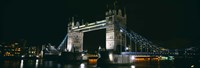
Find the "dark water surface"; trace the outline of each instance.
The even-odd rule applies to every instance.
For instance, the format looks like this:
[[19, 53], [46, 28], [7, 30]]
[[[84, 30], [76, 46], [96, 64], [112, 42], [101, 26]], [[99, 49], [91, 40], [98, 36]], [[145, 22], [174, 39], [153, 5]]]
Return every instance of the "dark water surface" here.
[[[97, 68], [96, 65], [92, 65], [85, 63], [75, 63], [65, 62], [55, 61], [45, 60], [38, 59], [34, 60], [1, 60], [0, 63], [0, 68]], [[104, 67], [102, 68], [196, 68], [198, 67], [194, 67], [196, 66], [192, 64], [194, 63], [188, 64], [186, 65], [181, 63], [175, 64], [174, 65], [174, 61], [160, 61], [158, 62], [138, 62], [132, 65], [118, 65], [114, 66]]]

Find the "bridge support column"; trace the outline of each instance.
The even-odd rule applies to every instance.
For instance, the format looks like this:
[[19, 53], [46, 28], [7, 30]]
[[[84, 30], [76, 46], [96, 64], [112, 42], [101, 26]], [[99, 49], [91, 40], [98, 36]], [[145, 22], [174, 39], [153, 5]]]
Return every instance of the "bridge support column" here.
[[70, 52], [74, 52], [74, 51], [78, 52], [82, 52], [83, 50], [83, 33], [81, 32], [70, 32], [72, 33], [68, 33], [68, 44], [67, 42], [68, 47], [67, 45], [67, 50]]

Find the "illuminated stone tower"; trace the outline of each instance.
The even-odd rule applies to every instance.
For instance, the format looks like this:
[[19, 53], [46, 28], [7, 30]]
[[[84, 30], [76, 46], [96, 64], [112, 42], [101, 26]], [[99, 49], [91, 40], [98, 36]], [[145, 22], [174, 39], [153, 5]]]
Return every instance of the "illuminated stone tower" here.
[[79, 22], [77, 22], [75, 26], [74, 22], [75, 24], [74, 17], [72, 17], [72, 21], [70, 23], [69, 21], [68, 28], [68, 38], [67, 47], [67, 51], [74, 52], [74, 51], [78, 52], [82, 52], [83, 50], [83, 32], [79, 31], [74, 31], [74, 27], [78, 27], [79, 29]]
[[107, 24], [106, 33], [106, 49], [109, 50], [113, 50], [115, 51], [117, 45], [123, 45], [123, 43], [121, 42], [123, 42], [122, 38], [123, 39], [122, 33], [120, 31], [119, 27], [126, 28], [126, 15], [125, 11], [123, 16], [121, 9], [118, 9], [118, 12], [115, 8], [114, 10], [110, 10], [107, 12], [106, 13], [106, 20]]

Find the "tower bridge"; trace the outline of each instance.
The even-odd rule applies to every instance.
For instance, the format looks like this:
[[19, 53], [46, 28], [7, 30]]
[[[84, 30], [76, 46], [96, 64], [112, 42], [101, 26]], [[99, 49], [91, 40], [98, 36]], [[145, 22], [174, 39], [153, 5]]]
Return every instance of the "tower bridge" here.
[[160, 48], [156, 46], [150, 41], [133, 31], [129, 32], [126, 29], [127, 17], [125, 9], [122, 13], [122, 11], [123, 10], [114, 8], [115, 9], [110, 9], [106, 12], [105, 13], [105, 19], [97, 21], [95, 21], [91, 23], [84, 22], [82, 21], [81, 23], [86, 23], [81, 25], [79, 21], [75, 21], [73, 16], [71, 20], [68, 24], [68, 31], [66, 36], [61, 44], [59, 45], [58, 50], [62, 51], [66, 51], [70, 52], [74, 51], [79, 52], [83, 52], [83, 43], [84, 33], [87, 32], [99, 30], [104, 29], [106, 30], [106, 38], [105, 43], [106, 41], [105, 48], [106, 50], [115, 52], [120, 50], [121, 52], [125, 51], [134, 52], [157, 52], [161, 49]]
[[[79, 52], [83, 52], [83, 43], [84, 33], [87, 32], [99, 30], [104, 29], [106, 30], [106, 38], [105, 42], [106, 42], [105, 48], [107, 51], [116, 52], [120, 52], [124, 54], [155, 54], [164, 55], [168, 54], [173, 55], [177, 55], [177, 52], [169, 52], [169, 50], [155, 45], [150, 41], [144, 37], [137, 33], [133, 31], [127, 31], [126, 27], [127, 19], [126, 11], [124, 9], [123, 13], [122, 11], [123, 10], [114, 8], [115, 9], [107, 9], [109, 10], [105, 12], [105, 19], [97, 21], [91, 22], [93, 23], [75, 21], [73, 16], [71, 20], [68, 24], [68, 31], [65, 37], [61, 43], [58, 47], [57, 50], [61, 51], [74, 52], [74, 51]], [[85, 24], [80, 24], [80, 23], [84, 23]]]
[[[82, 52], [84, 51], [83, 48], [84, 33], [87, 32], [99, 30], [104, 29], [106, 30], [105, 35], [106, 35], [105, 42], [106, 42], [105, 47], [106, 50], [112, 52], [120, 52], [120, 53], [115, 55], [111, 55], [113, 58], [111, 58], [112, 61], [115, 58], [118, 58], [118, 60], [125, 60], [127, 61], [125, 63], [129, 62], [132, 56], [136, 55], [149, 56], [167, 56], [171, 55], [172, 56], [176, 56], [180, 54], [177, 52], [169, 52], [169, 50], [167, 49], [155, 46], [153, 43], [144, 37], [133, 31], [127, 31], [126, 26], [127, 20], [127, 16], [125, 10], [122, 14], [122, 10], [120, 9], [110, 9], [106, 12], [105, 13], [105, 19], [93, 22], [92, 23], [82, 22], [81, 23], [86, 23], [81, 25], [79, 21], [75, 21], [73, 16], [72, 19], [68, 24], [68, 30], [67, 34], [61, 43], [58, 47], [57, 50], [67, 52]], [[119, 63], [123, 63], [125, 62], [117, 61], [115, 62]], [[196, 55], [193, 53], [189, 54], [192, 55]], [[181, 55], [187, 55], [187, 53], [183, 54]], [[125, 57], [130, 59], [122, 59], [125, 58]]]

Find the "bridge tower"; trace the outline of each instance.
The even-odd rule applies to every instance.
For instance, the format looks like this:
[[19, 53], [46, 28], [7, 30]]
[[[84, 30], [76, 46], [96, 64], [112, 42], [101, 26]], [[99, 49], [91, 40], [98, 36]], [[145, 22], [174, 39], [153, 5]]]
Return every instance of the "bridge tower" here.
[[72, 21], [68, 23], [68, 36], [67, 47], [67, 51], [72, 52], [82, 52], [83, 50], [83, 32], [79, 31], [74, 31], [73, 29], [74, 27], [78, 27], [78, 29], [80, 25], [79, 22], [76, 22], [76, 26], [75, 24], [74, 17], [72, 17]]
[[112, 10], [110, 9], [106, 12], [106, 16], [105, 18], [107, 23], [106, 26], [107, 26], [106, 31], [106, 48], [107, 50], [116, 51], [118, 45], [125, 45], [125, 38], [120, 31], [119, 27], [121, 27], [125, 29], [126, 27], [126, 22], [127, 18], [125, 10], [123, 14], [121, 9], [119, 9], [117, 10], [116, 8]]

